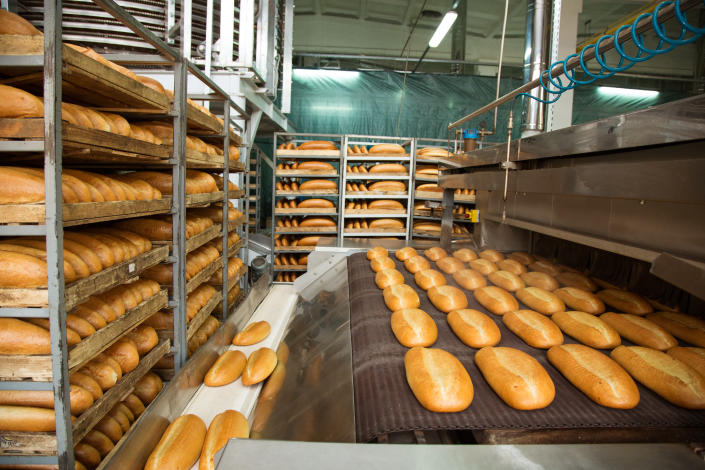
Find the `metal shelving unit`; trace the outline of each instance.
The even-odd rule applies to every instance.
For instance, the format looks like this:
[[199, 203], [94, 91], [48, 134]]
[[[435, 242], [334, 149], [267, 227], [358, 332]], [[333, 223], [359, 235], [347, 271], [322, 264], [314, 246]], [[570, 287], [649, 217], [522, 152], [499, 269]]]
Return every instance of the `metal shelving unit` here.
[[255, 145], [253, 145], [250, 154], [250, 169], [248, 173], [249, 186], [249, 190], [247, 194], [249, 201], [248, 217], [249, 221], [249, 230], [256, 233], [259, 226], [261, 205], [258, 200], [261, 195], [260, 191], [261, 187], [261, 180], [260, 165], [261, 159], [260, 154], [261, 150]]

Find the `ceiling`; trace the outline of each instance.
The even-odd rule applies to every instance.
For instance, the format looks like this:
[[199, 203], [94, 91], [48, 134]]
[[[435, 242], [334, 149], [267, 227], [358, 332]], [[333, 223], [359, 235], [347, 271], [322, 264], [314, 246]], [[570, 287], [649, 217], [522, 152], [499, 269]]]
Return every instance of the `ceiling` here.
[[[413, 60], [380, 60], [378, 56], [419, 58], [423, 53], [429, 39], [440, 20], [439, 16], [450, 9], [453, 2], [446, 0], [295, 0], [294, 47], [298, 66], [369, 69], [388, 68], [398, 70], [413, 69], [417, 62]], [[494, 75], [500, 46], [504, 5], [502, 0], [467, 0], [466, 62], [463, 73]], [[612, 24], [640, 8], [650, 4], [653, 0], [582, 0], [582, 10], [577, 19], [578, 43], [601, 32]], [[508, 18], [504, 62], [510, 74], [519, 75], [523, 62], [527, 0], [510, 0]], [[680, 47], [671, 53], [656, 58], [633, 68], [632, 73], [684, 77], [693, 77], [697, 47], [694, 45]], [[447, 62], [451, 56], [451, 34], [448, 34], [439, 47], [428, 52], [421, 71], [446, 73], [459, 71]], [[401, 51], [418, 17], [418, 22], [403, 56]], [[436, 17], [418, 16], [422, 9], [438, 12]], [[359, 59], [339, 57], [339, 55], [374, 56]], [[575, 5], [581, 0], [562, 0]], [[438, 64], [434, 60], [445, 61]]]

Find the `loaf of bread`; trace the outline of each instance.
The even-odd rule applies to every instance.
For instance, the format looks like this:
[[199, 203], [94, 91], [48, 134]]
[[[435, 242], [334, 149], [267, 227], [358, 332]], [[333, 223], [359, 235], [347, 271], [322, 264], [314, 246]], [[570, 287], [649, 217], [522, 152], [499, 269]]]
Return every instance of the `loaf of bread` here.
[[369, 169], [369, 173], [407, 173], [407, 169], [404, 165], [396, 163], [384, 163], [382, 164], [378, 164], [373, 166]]
[[532, 271], [542, 272], [549, 275], [554, 277], [561, 272], [560, 268], [556, 265], [546, 260], [536, 260], [527, 267]]
[[294, 246], [316, 246], [319, 240], [320, 240], [320, 236], [307, 236], [305, 237], [299, 238]]
[[490, 282], [499, 287], [511, 292], [518, 291], [526, 286], [519, 276], [508, 271], [500, 271], [502, 270], [489, 273], [487, 277]]
[[233, 438], [237, 438], [241, 439], [248, 438], [250, 433], [248, 421], [240, 412], [232, 410], [227, 410], [215, 416], [208, 429], [200, 456], [198, 470], [214, 470], [215, 466], [214, 462], [214, 458], [217, 452], [224, 447], [229, 440]]
[[551, 292], [559, 288], [559, 284], [554, 277], [542, 272], [534, 271], [530, 271], [519, 275], [524, 282], [528, 285], [526, 286], [535, 287]]
[[484, 259], [478, 258], [480, 259], [475, 259], [468, 262], [469, 268], [474, 270], [485, 276], [489, 275], [492, 272], [498, 271], [496, 264], [491, 261]]
[[107, 436], [111, 441], [115, 443], [119, 441], [122, 437], [124, 433], [121, 427], [117, 421], [113, 418], [109, 416], [105, 416], [93, 429], [101, 432]]
[[400, 202], [395, 200], [385, 199], [381, 199], [377, 200], [374, 200], [368, 203], [368, 209], [383, 210], [404, 210], [404, 205]]
[[467, 371], [457, 358], [447, 351], [436, 348], [430, 348], [414, 347], [405, 354], [404, 360], [406, 379], [414, 395], [423, 407], [434, 412], [458, 412], [464, 410], [471, 404], [474, 393], [473, 384]]
[[453, 276], [454, 280], [463, 288], [469, 290], [474, 290], [478, 288], [483, 287], [487, 285], [486, 279], [478, 272], [471, 269], [463, 269], [454, 273]]
[[386, 257], [382, 257], [373, 259], [370, 263], [371, 269], [376, 273], [385, 270], [390, 269], [394, 269], [395, 265], [394, 261], [390, 258], [385, 256]]
[[490, 249], [485, 249], [479, 253], [479, 257], [486, 260], [496, 263], [504, 259], [504, 255], [496, 250]]
[[268, 378], [273, 371], [277, 363], [277, 357], [275, 351], [267, 347], [261, 348], [251, 354], [248, 359], [246, 366], [242, 373], [242, 384], [246, 386], [253, 385], [261, 382]]
[[153, 327], [146, 325], [139, 325], [130, 332], [129, 331], [128, 336], [135, 344], [140, 356], [144, 356], [155, 347], [156, 347], [159, 341], [158, 335]]
[[622, 312], [638, 315], [644, 315], [653, 312], [653, 309], [649, 303], [642, 297], [636, 294], [630, 292], [614, 289], [605, 289], [597, 293], [597, 295], [604, 303], [613, 307]]
[[509, 272], [518, 276], [522, 274], [527, 272], [526, 267], [521, 263], [513, 259], [509, 258], [504, 259], [499, 261], [496, 264], [499, 270]]
[[420, 300], [416, 292], [409, 286], [405, 284], [400, 284], [398, 285], [393, 285], [388, 287], [383, 290], [383, 295], [386, 306], [393, 312], [394, 311], [409, 308], [418, 308], [420, 304]]
[[0, 85], [0, 95], [3, 98], [0, 102], [0, 118], [26, 118], [43, 117], [43, 112], [44, 108], [42, 100], [33, 95], [18, 88], [5, 85]]
[[599, 349], [610, 349], [616, 347], [621, 343], [621, 339], [617, 331], [603, 320], [585, 312], [573, 311], [564, 311], [556, 313], [552, 316], [552, 320], [558, 325], [563, 332], [574, 338], [578, 341], [588, 346]]
[[437, 246], [424, 250], [424, 254], [429, 260], [433, 261], [437, 261], [442, 258], [444, 258], [448, 256], [446, 252], [440, 247]]
[[500, 330], [495, 323], [486, 315], [476, 310], [470, 309], [458, 309], [450, 312], [446, 318], [452, 330], [459, 339], [465, 344], [473, 348], [481, 348], [487, 346], [493, 346], [499, 343], [501, 336]]
[[[33, 355], [44, 355], [51, 354], [50, 335], [48, 330], [23, 320], [12, 318], [0, 318], [0, 355], [14, 355], [18, 354]], [[3, 255], [0, 251], [0, 261]], [[0, 266], [4, 263], [0, 262]]]
[[205, 386], [216, 387], [226, 385], [235, 381], [240, 377], [247, 363], [247, 358], [243, 352], [236, 350], [228, 350], [221, 354], [205, 375], [204, 382]]
[[395, 256], [398, 260], [402, 261], [406, 261], [406, 260], [415, 256], [418, 256], [418, 252], [412, 247], [407, 246], [405, 247], [400, 249], [395, 252]]
[[451, 157], [452, 153], [445, 149], [437, 147], [426, 147], [421, 149], [417, 151], [417, 156], [426, 158], [427, 157]]
[[416, 168], [416, 172], [417, 178], [419, 175], [423, 176], [428, 175], [432, 175], [437, 176], [439, 172], [439, 170], [437, 166], [433, 165], [417, 165]]
[[128, 373], [135, 369], [138, 366], [140, 357], [137, 346], [133, 340], [127, 337], [123, 337], [104, 352], [110, 357], [117, 361], [123, 373]]
[[318, 179], [313, 179], [301, 183], [299, 186], [299, 191], [306, 192], [304, 191], [321, 190], [337, 190], [337, 184], [334, 180]]
[[144, 405], [140, 399], [134, 394], [129, 394], [125, 399], [122, 403], [123, 403], [129, 408], [136, 418], [140, 416], [146, 409]]
[[307, 141], [309, 142], [304, 142], [299, 145], [295, 150], [338, 150], [338, 147], [330, 141]]
[[376, 258], [384, 257], [388, 257], [388, 253], [387, 249], [381, 246], [376, 246], [367, 251], [367, 258], [368, 260], [372, 260]]
[[475, 362], [488, 383], [501, 399], [513, 408], [521, 410], [531, 410], [544, 408], [552, 402], [555, 396], [555, 387], [547, 372], [536, 359], [517, 349], [502, 347], [484, 347], [475, 354]]
[[468, 306], [468, 300], [464, 293], [456, 287], [448, 285], [442, 285], [429, 288], [427, 292], [429, 299], [437, 309], [445, 313], [455, 310], [464, 309]]
[[197, 415], [187, 414], [178, 417], [168, 426], [162, 437], [145, 464], [144, 470], [160, 470], [168, 468], [179, 469], [188, 469], [198, 460], [206, 437], [206, 425]]
[[37, 407], [23, 406], [0, 406], [0, 431], [37, 432], [51, 432], [55, 431], [55, 417], [53, 409]]
[[418, 346], [423, 347], [427, 347], [435, 343], [437, 336], [437, 326], [431, 317], [425, 312], [417, 308], [407, 308], [394, 311], [391, 317], [391, 327], [394, 334], [399, 343], [406, 347], [411, 348]]
[[664, 351], [674, 347], [678, 345], [677, 340], [664, 329], [655, 323], [645, 318], [631, 314], [621, 314], [609, 312], [600, 316], [600, 319], [604, 321], [618, 332], [620, 336], [638, 345]]
[[402, 146], [397, 144], [386, 143], [384, 144], [378, 144], [371, 147], [368, 151], [368, 153], [373, 154], [397, 154], [401, 155], [405, 154], [405, 150]]
[[467, 248], [462, 248], [453, 252], [453, 257], [454, 257], [463, 262], [468, 262], [478, 258], [474, 251]]
[[383, 289], [393, 285], [403, 284], [404, 280], [403, 275], [397, 270], [393, 268], [378, 271], [375, 277], [375, 282], [378, 288]]
[[[34, 407], [54, 409], [54, 396], [53, 391], [47, 390], [26, 390], [22, 391], [14, 390], [2, 390], [0, 393], [0, 405], [7, 406], [21, 406]], [[78, 416], [90, 407], [94, 402], [94, 398], [91, 392], [78, 385], [72, 385], [70, 388], [70, 409], [72, 415]]]
[[419, 271], [431, 268], [430, 267], [430, 264], [427, 259], [419, 255], [416, 255], [408, 258], [404, 261], [404, 265], [407, 270], [408, 271], [413, 274]]
[[269, 334], [271, 330], [270, 324], [266, 321], [260, 321], [251, 323], [235, 335], [232, 341], [232, 345], [243, 346], [247, 346], [255, 344], [265, 339]]
[[414, 222], [413, 227], [413, 231], [424, 231], [437, 232], [441, 232], [441, 224], [437, 222]]
[[657, 312], [647, 316], [647, 319], [657, 324], [674, 336], [680, 339], [697, 346], [705, 347], [705, 321], [699, 318], [693, 316], [675, 312]]
[[524, 265], [528, 265], [532, 264], [535, 260], [535, 258], [529, 254], [524, 252], [513, 252], [508, 255], [508, 257], [515, 260]]
[[705, 377], [705, 348], [689, 347], [680, 347], [676, 346], [668, 350], [667, 354], [691, 367], [702, 376]]
[[369, 191], [392, 191], [401, 192], [406, 191], [406, 186], [403, 182], [399, 181], [378, 181], [367, 186]]
[[487, 286], [476, 288], [473, 293], [476, 300], [491, 313], [498, 315], [503, 315], [509, 312], [518, 310], [519, 306], [517, 301], [512, 294], [501, 288], [494, 286]]
[[330, 163], [319, 161], [306, 161], [298, 163], [296, 170], [324, 170], [333, 171], [336, 169]]
[[133, 394], [134, 393], [143, 403], [148, 404], [152, 402], [163, 388], [163, 384], [161, 378], [156, 374], [152, 372], [147, 372], [135, 385]]
[[0, 35], [15, 35], [40, 36], [43, 34], [33, 26], [30, 22], [18, 15], [7, 10], [0, 10]]
[[414, 279], [417, 285], [425, 291], [428, 291], [430, 288], [447, 284], [446, 280], [442, 273], [432, 269], [424, 269], [426, 270], [417, 271], [414, 275]]
[[516, 293], [517, 299], [534, 310], [546, 315], [552, 315], [558, 312], [565, 311], [565, 304], [559, 297], [548, 291], [535, 287], [528, 287], [517, 290]]
[[582, 274], [574, 272], [563, 271], [555, 276], [556, 280], [563, 286], [577, 288], [585, 291], [592, 292], [597, 291], [598, 287], [590, 278]]
[[314, 198], [308, 198], [310, 199], [305, 199], [297, 203], [297, 208], [335, 208], [335, 204], [333, 202], [326, 199]]
[[565, 344], [551, 347], [547, 353], [548, 359], [572, 384], [592, 400], [602, 406], [620, 409], [632, 409], [639, 403], [640, 395], [636, 385], [630, 376], [618, 363], [596, 350], [580, 344]]
[[448, 274], [452, 274], [466, 268], [463, 262], [454, 257], [447, 256], [437, 260], [436, 263], [439, 269]]
[[705, 409], [705, 377], [697, 373], [693, 368], [663, 352], [648, 348], [637, 346], [620, 346], [611, 351], [611, 357], [616, 361], [635, 379], [671, 403], [688, 409]]
[[569, 307], [576, 310], [596, 315], [603, 313], [605, 310], [605, 305], [597, 296], [588, 291], [573, 287], [563, 287], [556, 290], [552, 293], [559, 298]]
[[328, 217], [308, 217], [299, 222], [299, 227], [336, 227], [336, 222], [332, 218]]
[[518, 310], [504, 314], [502, 320], [505, 325], [531, 347], [542, 349], [547, 349], [553, 346], [562, 344], [564, 339], [560, 329], [554, 322], [540, 313], [530, 310]]

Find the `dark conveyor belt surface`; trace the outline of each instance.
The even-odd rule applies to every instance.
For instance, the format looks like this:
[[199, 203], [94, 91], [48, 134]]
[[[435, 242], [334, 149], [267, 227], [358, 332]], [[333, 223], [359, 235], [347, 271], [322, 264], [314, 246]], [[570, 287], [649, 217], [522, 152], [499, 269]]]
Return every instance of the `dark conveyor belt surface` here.
[[[597, 405], [571, 384], [548, 362], [545, 351], [528, 346], [504, 326], [500, 317], [490, 313], [475, 301], [471, 292], [463, 289], [469, 301], [469, 307], [485, 313], [498, 324], [502, 337], [499, 346], [513, 347], [526, 352], [537, 359], [548, 372], [555, 384], [556, 397], [552, 404], [542, 410], [526, 411], [515, 410], [504, 403], [487, 384], [473, 360], [476, 350], [465, 345], [454, 335], [446, 320], [446, 316], [431, 304], [425, 292], [415, 284], [413, 277], [404, 267], [403, 263], [393, 258], [406, 283], [417, 291], [421, 300], [421, 308], [433, 318], [438, 328], [438, 340], [432, 347], [442, 348], [456, 356], [468, 370], [474, 386], [474, 398], [469, 408], [460, 413], [433, 413], [423, 408], [415, 398], [406, 381], [403, 360], [407, 349], [398, 343], [391, 330], [390, 321], [391, 313], [384, 304], [382, 292], [374, 283], [374, 274], [364, 252], [348, 257], [355, 413], [358, 442], [369, 442], [381, 434], [416, 430], [546, 429], [592, 428], [692, 428], [694, 437], [705, 429], [705, 411], [688, 410], [673, 405], [639, 384], [640, 404], [632, 410], [616, 410]], [[445, 274], [448, 284], [458, 287], [451, 275]], [[573, 339], [565, 335], [565, 343], [576, 343]], [[430, 262], [433, 269], [437, 269], [434, 262]]]

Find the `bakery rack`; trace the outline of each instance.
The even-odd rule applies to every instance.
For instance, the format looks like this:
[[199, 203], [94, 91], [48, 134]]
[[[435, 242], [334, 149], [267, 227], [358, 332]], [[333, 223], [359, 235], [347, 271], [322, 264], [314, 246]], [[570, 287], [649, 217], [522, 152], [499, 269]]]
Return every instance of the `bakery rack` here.
[[[413, 185], [413, 176], [415, 165], [415, 155], [416, 143], [415, 139], [403, 137], [372, 136], [366, 135], [345, 135], [344, 139], [343, 154], [343, 186], [345, 190], [341, 209], [342, 214], [340, 228], [343, 237], [402, 237], [408, 240], [408, 229], [410, 225], [410, 209], [412, 205], [412, 195], [410, 189]], [[368, 220], [377, 218], [392, 218], [404, 220], [404, 228], [400, 229], [370, 228], [345, 228], [348, 221], [357, 219]], [[392, 210], [346, 209], [347, 204], [355, 200], [368, 202], [378, 199], [389, 199], [401, 201], [406, 206], [403, 211]], [[404, 182], [407, 191], [353, 191], [348, 189], [348, 184], [371, 184], [375, 182], [384, 180]], [[349, 167], [379, 163], [396, 163], [403, 164], [406, 168], [406, 173], [364, 173], [348, 171]], [[405, 148], [406, 154], [378, 154], [350, 153], [353, 148], [363, 146], [369, 148], [376, 144], [396, 143]]]
[[[240, 220], [222, 224], [220, 230], [211, 230], [199, 242], [205, 243], [207, 236], [221, 240], [226, 254], [229, 230], [240, 229], [244, 242], [234, 249], [247, 248], [247, 201], [242, 199], [246, 191], [230, 193], [226, 190], [206, 195], [185, 195], [185, 169], [197, 169], [222, 174], [225, 181], [239, 172], [241, 186], [248, 190], [244, 172], [250, 167], [228, 159], [229, 145], [242, 146], [242, 141], [229, 127], [233, 119], [247, 119], [247, 113], [179, 52], [162, 41], [112, 0], [94, 0], [96, 4], [132, 30], [139, 38], [154, 47], [173, 70], [174, 92], [173, 103], [167, 97], [85, 56], [62, 44], [62, 1], [44, 0], [43, 37], [5, 37], [0, 50], [0, 71], [16, 86], [44, 96], [44, 119], [0, 123], [0, 152], [8, 156], [21, 154], [22, 161], [44, 164], [45, 204], [0, 207], [0, 236], [42, 236], [47, 244], [48, 289], [3, 289], [0, 304], [0, 317], [47, 319], [50, 325], [51, 355], [41, 356], [4, 356], [0, 362], [0, 390], [52, 390], [55, 406], [55, 433], [3, 432], [0, 465], [56, 465], [62, 470], [74, 468], [73, 446], [116, 404], [131, 392], [134, 383], [169, 353], [174, 356], [174, 370], [178, 371], [186, 362], [187, 352], [185, 257], [187, 243], [184, 224], [187, 208], [221, 201], [224, 221], [228, 221], [228, 199], [236, 199], [244, 215]], [[169, 246], [155, 244], [152, 250], [72, 284], [64, 284], [63, 263], [63, 228], [157, 214], [171, 214], [172, 238]], [[138, 367], [124, 377], [72, 423], [69, 401], [69, 374], [101, 352], [154, 313], [166, 307], [174, 309], [173, 342], [164, 340], [142, 358]], [[166, 169], [172, 172], [172, 196], [160, 200], [86, 204], [62, 204], [61, 178], [64, 164], [82, 168], [123, 170], [146, 169]], [[173, 265], [173, 283], [69, 350], [67, 343], [66, 311], [88, 297], [133, 279], [146, 269], [163, 261]], [[136, 118], [161, 119], [174, 124], [174, 146], [160, 146], [61, 122], [61, 98]], [[225, 125], [187, 102], [187, 75], [194, 75], [212, 91], [208, 96], [192, 96], [193, 100], [223, 102]], [[224, 156], [210, 155], [186, 149], [185, 138], [187, 130], [210, 142], [223, 143]], [[223, 283], [220, 294], [226, 318], [232, 307], [227, 304], [227, 287], [240, 282], [247, 289], [245, 268], [235, 278]], [[227, 255], [206, 270], [222, 269], [227, 280]], [[22, 124], [12, 135], [7, 134], [12, 125]], [[11, 157], [2, 162], [14, 164]]]
[[261, 159], [260, 155], [261, 151], [257, 145], [253, 145], [250, 154], [250, 169], [248, 173], [249, 183], [249, 189], [248, 193], [249, 205], [248, 215], [249, 221], [249, 230], [253, 233], [257, 232], [260, 216], [261, 205], [258, 200], [261, 195], [261, 182], [260, 165]]
[[[341, 223], [340, 210], [342, 206], [343, 194], [342, 176], [344, 168], [343, 161], [343, 150], [344, 140], [342, 135], [330, 134], [288, 133], [275, 133], [273, 152], [274, 157], [272, 211], [272, 250], [273, 256], [272, 265], [273, 273], [272, 277], [276, 284], [279, 274], [295, 276], [306, 270], [306, 265], [275, 264], [275, 258], [284, 254], [288, 257], [301, 256], [313, 251], [314, 247], [275, 246], [275, 237], [280, 236], [339, 236]], [[307, 191], [300, 191], [276, 189], [278, 183], [285, 181], [292, 181], [295, 179], [323, 179], [336, 182], [337, 189], [326, 189]], [[307, 217], [310, 216], [332, 217], [336, 222], [336, 227], [279, 227], [279, 222], [292, 217]], [[276, 204], [280, 201], [295, 200], [299, 197], [312, 198], [322, 198], [333, 201], [335, 208], [277, 208]], [[295, 161], [320, 161], [328, 163], [334, 167], [334, 171], [316, 170], [279, 169], [280, 164]], [[304, 142], [322, 139], [333, 142], [338, 150], [313, 150], [279, 149], [279, 145], [292, 143], [297, 147]]]

